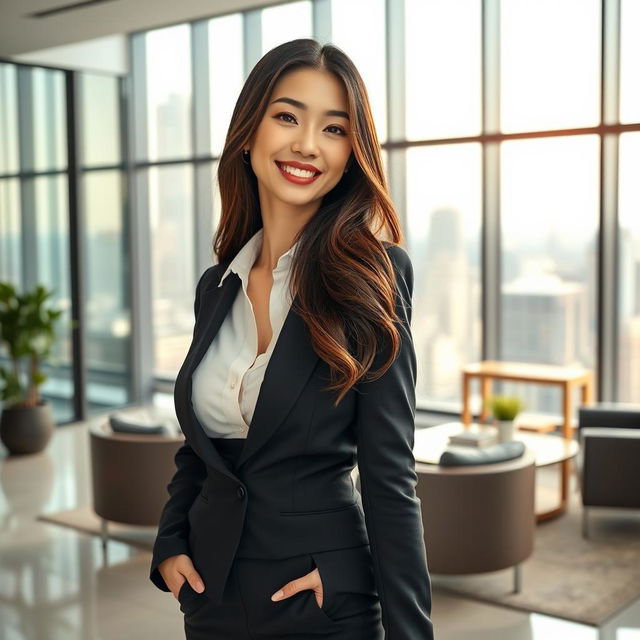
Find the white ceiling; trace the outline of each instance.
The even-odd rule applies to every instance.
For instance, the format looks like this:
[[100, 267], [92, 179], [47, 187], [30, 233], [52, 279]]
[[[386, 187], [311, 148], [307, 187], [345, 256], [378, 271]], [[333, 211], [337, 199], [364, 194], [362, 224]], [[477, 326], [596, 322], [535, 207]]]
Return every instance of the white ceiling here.
[[[283, 0], [107, 0], [91, 5], [73, 7], [82, 0], [0, 0], [0, 58], [10, 58], [16, 55], [107, 36], [148, 29], [245, 9], [280, 3]], [[65, 11], [42, 17], [32, 17], [32, 13], [66, 7]]]

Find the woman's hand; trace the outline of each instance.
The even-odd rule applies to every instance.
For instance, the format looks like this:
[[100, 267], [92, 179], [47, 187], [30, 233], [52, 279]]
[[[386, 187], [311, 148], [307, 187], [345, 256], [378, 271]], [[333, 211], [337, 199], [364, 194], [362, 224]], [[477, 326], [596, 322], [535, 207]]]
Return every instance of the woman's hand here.
[[204, 585], [200, 576], [195, 569], [190, 557], [185, 554], [179, 554], [168, 558], [158, 565], [158, 570], [160, 574], [176, 599], [178, 598], [178, 592], [186, 580], [196, 592], [201, 593], [204, 591]]
[[286, 584], [277, 592], [270, 597], [274, 601], [285, 599], [303, 590], [313, 589], [318, 606], [322, 608], [323, 598], [323, 586], [318, 568], [314, 568], [311, 572], [299, 578], [293, 580]]

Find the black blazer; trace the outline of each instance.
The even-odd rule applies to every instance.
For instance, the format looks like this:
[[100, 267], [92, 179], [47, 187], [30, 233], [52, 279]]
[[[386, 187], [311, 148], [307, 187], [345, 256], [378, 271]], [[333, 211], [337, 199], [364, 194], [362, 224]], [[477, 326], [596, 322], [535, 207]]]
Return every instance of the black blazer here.
[[[387, 372], [375, 381], [355, 385], [336, 408], [333, 404], [335, 394], [323, 390], [329, 379], [329, 366], [313, 351], [307, 326], [293, 308], [288, 313], [267, 366], [247, 438], [235, 474], [231, 471], [197, 420], [191, 402], [191, 377], [223, 322], [242, 283], [234, 272], [217, 288], [228, 262], [208, 267], [197, 284], [195, 300], [196, 321], [192, 343], [176, 379], [174, 396], [176, 413], [185, 435], [185, 443], [175, 456], [177, 470], [168, 487], [169, 498], [163, 510], [153, 551], [150, 578], [159, 589], [169, 591], [156, 566], [166, 558], [181, 553], [189, 555], [205, 584], [205, 594], [219, 604], [234, 556], [273, 559], [308, 553], [313, 556], [321, 576], [325, 603], [339, 590], [379, 594], [386, 639], [397, 640], [432, 640], [431, 585], [428, 571], [413, 452], [415, 407], [416, 359], [410, 327], [413, 269], [409, 256], [401, 246], [384, 243], [397, 277], [396, 308], [400, 318], [401, 351]], [[372, 368], [377, 369], [390, 355], [386, 348], [377, 353]], [[357, 462], [362, 494], [355, 489], [351, 473]]]

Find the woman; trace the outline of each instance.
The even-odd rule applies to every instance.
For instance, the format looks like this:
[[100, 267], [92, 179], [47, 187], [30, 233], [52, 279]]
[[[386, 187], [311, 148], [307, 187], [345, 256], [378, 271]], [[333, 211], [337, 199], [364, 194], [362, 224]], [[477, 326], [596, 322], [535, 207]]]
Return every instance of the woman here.
[[[339, 638], [343, 640], [424, 640], [434, 638], [430, 617], [431, 595], [413, 454], [416, 362], [410, 327], [413, 272], [407, 252], [399, 246], [401, 229], [388, 193], [366, 89], [353, 63], [339, 48], [302, 38], [275, 47], [259, 61], [247, 79], [236, 104], [218, 170], [222, 212], [213, 247], [220, 261], [202, 274], [194, 296], [196, 321], [192, 345], [177, 377], [174, 395], [177, 415], [186, 437], [176, 456], [177, 470], [168, 487], [170, 497], [162, 513], [151, 566], [151, 581], [180, 600], [188, 640]], [[356, 492], [351, 473], [357, 462], [362, 493]], [[390, 231], [391, 242], [377, 237]]]

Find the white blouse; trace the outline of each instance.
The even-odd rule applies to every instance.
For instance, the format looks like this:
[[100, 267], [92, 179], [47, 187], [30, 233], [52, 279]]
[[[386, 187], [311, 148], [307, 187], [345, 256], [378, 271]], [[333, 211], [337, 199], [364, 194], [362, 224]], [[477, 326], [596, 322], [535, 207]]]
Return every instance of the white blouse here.
[[229, 312], [192, 377], [192, 402], [195, 414], [209, 437], [246, 438], [253, 415], [258, 395], [270, 357], [291, 306], [291, 297], [288, 290], [291, 264], [298, 242], [280, 257], [273, 272], [273, 283], [269, 300], [269, 314], [272, 331], [272, 337], [265, 353], [256, 356], [258, 348], [257, 326], [251, 301], [247, 293], [249, 274], [261, 250], [263, 234], [262, 227], [248, 241], [233, 259], [220, 280], [219, 287], [232, 270], [241, 278], [241, 286]]

